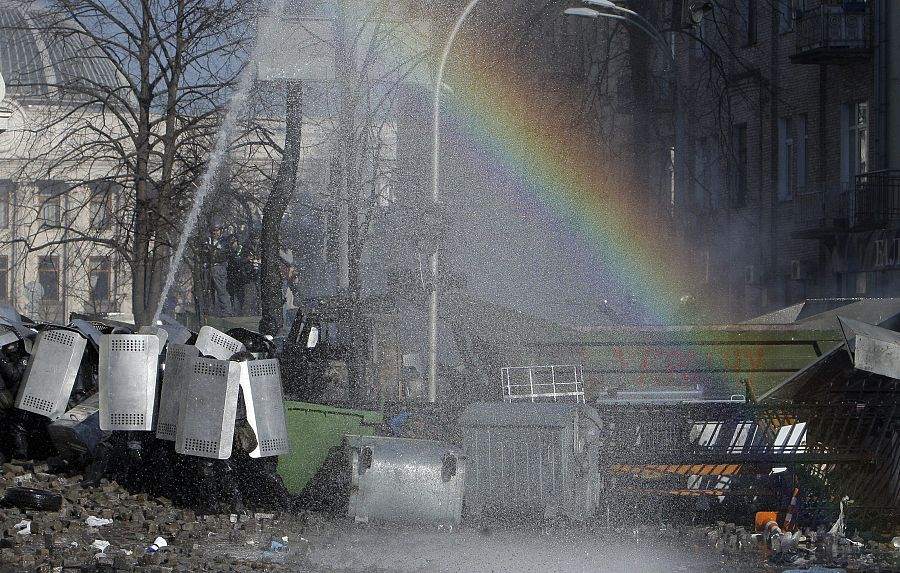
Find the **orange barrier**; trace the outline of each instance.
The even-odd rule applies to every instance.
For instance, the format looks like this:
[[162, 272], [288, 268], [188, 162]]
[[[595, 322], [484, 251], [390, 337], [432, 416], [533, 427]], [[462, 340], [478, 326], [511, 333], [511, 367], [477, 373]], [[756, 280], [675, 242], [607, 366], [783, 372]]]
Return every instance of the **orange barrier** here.
[[777, 522], [777, 512], [773, 511], [760, 511], [755, 514], [755, 520], [754, 525], [756, 531], [766, 531], [768, 522]]

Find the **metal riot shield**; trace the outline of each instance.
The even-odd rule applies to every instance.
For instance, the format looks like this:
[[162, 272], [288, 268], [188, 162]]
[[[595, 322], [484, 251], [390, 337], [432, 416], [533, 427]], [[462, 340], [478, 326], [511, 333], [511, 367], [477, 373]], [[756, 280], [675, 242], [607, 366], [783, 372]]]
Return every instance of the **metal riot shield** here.
[[187, 359], [187, 375], [182, 379], [181, 392], [182, 397], [176, 432], [176, 453], [210, 458], [227, 459], [231, 455], [237, 405], [241, 363], [197, 357]]
[[36, 338], [36, 332], [32, 329], [24, 325], [21, 321], [10, 318], [4, 316], [0, 316], [0, 347], [20, 339], [23, 341], [25, 351], [30, 354], [32, 353], [34, 339]]
[[99, 348], [101, 332], [97, 326], [83, 319], [76, 319], [71, 321], [69, 327], [78, 331], [93, 344], [95, 348]]
[[176, 440], [176, 432], [182, 395], [182, 388], [185, 379], [188, 375], [188, 359], [199, 357], [199, 350], [191, 345], [169, 343], [167, 347], [157, 418], [157, 427], [156, 438], [172, 441]]
[[240, 386], [243, 393], [248, 422], [257, 436], [258, 446], [248, 455], [253, 458], [283, 455], [290, 451], [284, 412], [284, 407], [279, 363], [277, 359], [268, 359], [240, 363], [242, 367]]
[[100, 336], [99, 352], [100, 429], [104, 430], [149, 431], [153, 429], [153, 416], [157, 397], [160, 338], [154, 334], [111, 334]]
[[245, 346], [239, 341], [218, 330], [208, 326], [203, 326], [199, 332], [195, 345], [204, 356], [212, 356], [220, 360], [227, 360], [234, 354], [245, 350]]
[[56, 329], [39, 332], [34, 347], [32, 357], [26, 369], [15, 403], [15, 407], [47, 417], [52, 420], [57, 419], [65, 412], [84, 352], [87, 341], [79, 332], [67, 329]]
[[0, 347], [7, 346], [5, 345], [17, 342], [21, 339], [17, 332], [9, 326], [0, 323]]
[[163, 328], [152, 326], [143, 326], [138, 329], [137, 334], [150, 335], [154, 335], [158, 337], [159, 341], [159, 351], [161, 354], [169, 338], [169, 331]]
[[187, 344], [187, 343], [193, 335], [193, 332], [182, 326], [174, 324], [161, 325], [161, 329], [166, 331], [168, 335], [168, 339], [171, 343], [178, 344]]

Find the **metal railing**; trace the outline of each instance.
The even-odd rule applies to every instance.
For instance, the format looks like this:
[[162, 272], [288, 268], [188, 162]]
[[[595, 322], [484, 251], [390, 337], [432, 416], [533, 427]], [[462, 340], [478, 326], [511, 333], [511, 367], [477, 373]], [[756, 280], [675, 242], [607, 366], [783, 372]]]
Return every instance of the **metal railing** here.
[[603, 437], [602, 457], [610, 464], [672, 464], [809, 463], [865, 462], [874, 459], [884, 444], [891, 440], [891, 429], [888, 423], [896, 413], [894, 404], [863, 405], [852, 402], [826, 405], [793, 405], [782, 407], [768, 407], [751, 404], [699, 403], [678, 406], [606, 404], [599, 408], [601, 417], [606, 419], [609, 430]]
[[585, 403], [582, 367], [579, 365], [548, 365], [542, 366], [501, 367], [501, 382], [504, 402], [510, 402], [523, 400], [533, 402], [549, 401], [553, 402], [568, 401], [579, 403]]
[[844, 221], [843, 225], [846, 226], [846, 219], [848, 215], [848, 208], [851, 192], [835, 186], [800, 191], [794, 198], [794, 222], [797, 229], [806, 231], [817, 230], [830, 230], [841, 225], [839, 221]]
[[900, 170], [884, 170], [860, 174], [856, 178], [856, 183], [850, 198], [850, 221], [851, 227], [866, 227], [881, 226], [891, 223], [900, 222]]
[[869, 12], [864, 6], [862, 10], [849, 10], [842, 5], [821, 5], [802, 12], [796, 22], [796, 31], [797, 35], [796, 52], [801, 53], [824, 49], [857, 50], [857, 51], [870, 49], [870, 17]]

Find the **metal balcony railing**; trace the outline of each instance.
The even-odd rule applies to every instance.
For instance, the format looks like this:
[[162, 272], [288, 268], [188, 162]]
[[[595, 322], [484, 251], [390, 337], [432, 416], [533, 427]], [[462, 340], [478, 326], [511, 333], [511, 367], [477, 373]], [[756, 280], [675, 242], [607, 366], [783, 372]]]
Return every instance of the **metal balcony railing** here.
[[900, 170], [884, 170], [860, 174], [856, 178], [856, 184], [850, 196], [850, 224], [852, 228], [861, 228], [880, 227], [892, 224], [900, 223]]
[[794, 221], [796, 230], [806, 234], [820, 232], [830, 232], [846, 228], [847, 213], [850, 192], [843, 190], [838, 186], [803, 190], [796, 194], [794, 198]]
[[795, 22], [796, 36], [796, 51], [790, 58], [797, 63], [824, 63], [841, 59], [865, 57], [871, 50], [870, 31], [870, 13], [865, 3], [845, 3], [837, 5], [821, 5], [802, 12]]

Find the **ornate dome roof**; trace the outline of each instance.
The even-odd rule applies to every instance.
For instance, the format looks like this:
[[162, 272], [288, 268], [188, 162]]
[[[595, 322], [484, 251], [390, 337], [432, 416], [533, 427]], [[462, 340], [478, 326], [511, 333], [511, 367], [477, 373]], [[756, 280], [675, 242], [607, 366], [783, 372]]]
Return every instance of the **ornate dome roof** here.
[[79, 87], [87, 88], [98, 85], [112, 87], [125, 84], [112, 64], [104, 55], [98, 46], [73, 23], [60, 21], [56, 16], [26, 9], [17, 5], [5, 3], [0, 0], [0, 71], [5, 79], [8, 98], [21, 101], [31, 101], [48, 97], [56, 86], [71, 88], [71, 93], [76, 93]]

